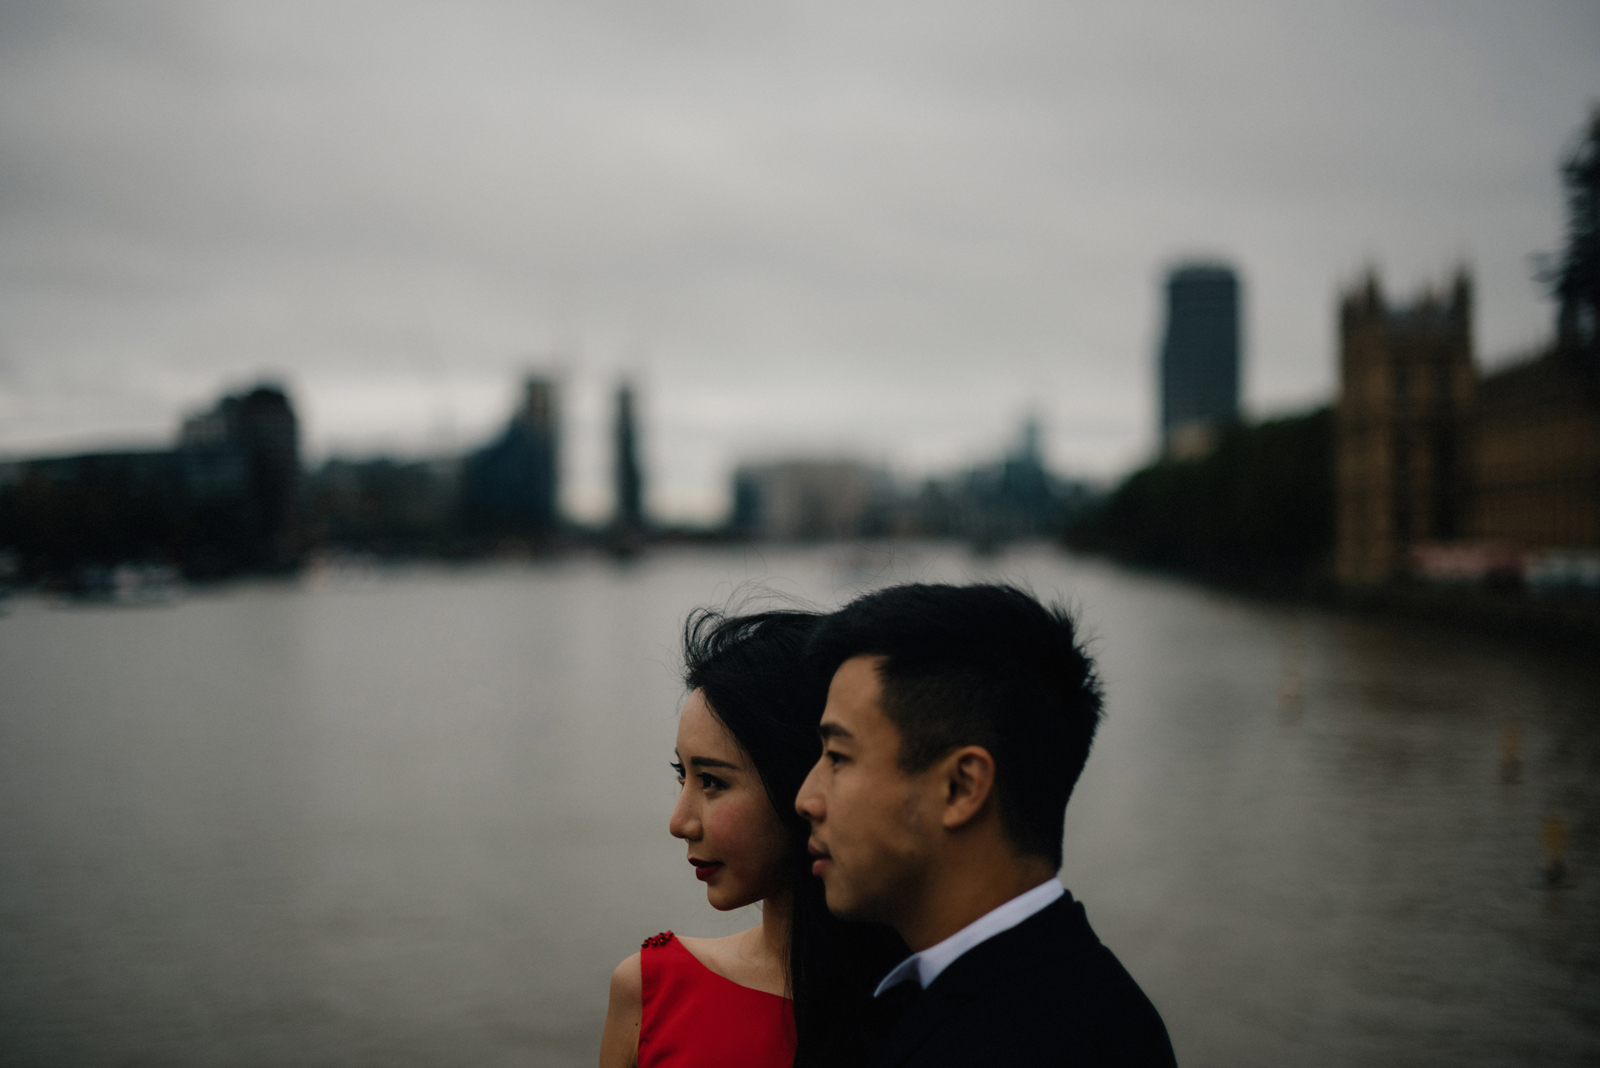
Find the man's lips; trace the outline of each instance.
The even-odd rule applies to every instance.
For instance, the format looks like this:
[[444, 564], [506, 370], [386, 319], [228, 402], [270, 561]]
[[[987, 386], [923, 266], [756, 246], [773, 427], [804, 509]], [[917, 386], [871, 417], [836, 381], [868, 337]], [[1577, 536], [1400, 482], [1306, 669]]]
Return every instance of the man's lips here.
[[696, 868], [696, 877], [702, 881], [708, 881], [723, 869], [724, 865], [720, 862], [701, 860], [694, 858], [689, 858], [690, 863]]
[[808, 842], [808, 851], [814, 858], [811, 868], [812, 874], [821, 876], [831, 863], [831, 854], [824, 848], [812, 842]]

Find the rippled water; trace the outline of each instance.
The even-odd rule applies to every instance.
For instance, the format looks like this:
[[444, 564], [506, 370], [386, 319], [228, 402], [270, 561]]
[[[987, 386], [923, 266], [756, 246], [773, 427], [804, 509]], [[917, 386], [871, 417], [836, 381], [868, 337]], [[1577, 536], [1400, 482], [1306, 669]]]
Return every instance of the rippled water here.
[[[675, 634], [689, 606], [722, 602], [752, 581], [826, 605], [885, 580], [1011, 577], [1078, 606], [1108, 682], [1109, 716], [1068, 817], [1065, 882], [1162, 1011], [1183, 1065], [1600, 1064], [1600, 675], [1580, 665], [1445, 632], [1248, 602], [1036, 549], [977, 563], [955, 548], [910, 547], [879, 553], [814, 550], [667, 552], [623, 568], [587, 559], [515, 568], [320, 573], [290, 585], [232, 586], [162, 608], [61, 607], [23, 599], [0, 618], [0, 1062], [23, 1065], [561, 1065], [593, 1063], [611, 967], [657, 929], [719, 934], [754, 920], [712, 913], [665, 824], [676, 786], [668, 769], [677, 701]], [[1540, 830], [1552, 815], [1567, 829], [1565, 883], [1547, 887]]]

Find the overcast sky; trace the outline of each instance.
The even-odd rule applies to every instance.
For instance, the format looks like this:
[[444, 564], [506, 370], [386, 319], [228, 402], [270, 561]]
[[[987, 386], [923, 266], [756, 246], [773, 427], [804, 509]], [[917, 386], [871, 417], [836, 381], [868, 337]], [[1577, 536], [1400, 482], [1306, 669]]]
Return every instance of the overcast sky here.
[[666, 517], [712, 517], [725, 507], [727, 471], [742, 457], [859, 454], [914, 477], [999, 455], [1029, 413], [1043, 420], [1051, 463], [1061, 472], [1113, 476], [1141, 460], [1154, 442], [1154, 358], [1162, 270], [1184, 255], [1224, 256], [1239, 267], [1246, 287], [1246, 406], [1256, 415], [1295, 410], [1331, 396], [1336, 293], [1371, 262], [1401, 296], [1466, 262], [1476, 275], [1479, 359], [1500, 360], [1547, 334], [1552, 311], [1530, 276], [1530, 254], [1559, 247], [1562, 216], [1556, 165], [1600, 94], [1600, 3], [1359, 2], [919, 3], [405, 3], [0, 3], [0, 454], [167, 442], [182, 414], [266, 375], [286, 384], [301, 415], [308, 455], [461, 451], [503, 423], [527, 368], [563, 375], [568, 507], [590, 517], [608, 509], [608, 392], [623, 372], [640, 382], [651, 502]]

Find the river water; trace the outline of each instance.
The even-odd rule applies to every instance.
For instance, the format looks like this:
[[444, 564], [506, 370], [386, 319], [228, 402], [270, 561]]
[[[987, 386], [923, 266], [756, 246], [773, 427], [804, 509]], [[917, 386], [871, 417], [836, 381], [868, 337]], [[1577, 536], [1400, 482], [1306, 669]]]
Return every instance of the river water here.
[[[714, 914], [665, 825], [676, 787], [669, 767], [679, 694], [675, 638], [687, 609], [765, 590], [829, 606], [882, 581], [1007, 578], [1076, 606], [1108, 687], [1108, 717], [1068, 815], [1064, 881], [1163, 1014], [1185, 1066], [1600, 1064], [1600, 675], [1586, 666], [1443, 631], [1252, 602], [1036, 548], [978, 561], [955, 547], [666, 551], [623, 567], [588, 558], [514, 567], [321, 570], [292, 583], [228, 586], [156, 608], [79, 607], [19, 598], [0, 619], [0, 1061], [7, 1065], [591, 1065], [613, 965], [656, 930], [717, 934], [754, 922], [753, 913]], [[1547, 886], [1547, 847], [1564, 832], [1565, 878]]]

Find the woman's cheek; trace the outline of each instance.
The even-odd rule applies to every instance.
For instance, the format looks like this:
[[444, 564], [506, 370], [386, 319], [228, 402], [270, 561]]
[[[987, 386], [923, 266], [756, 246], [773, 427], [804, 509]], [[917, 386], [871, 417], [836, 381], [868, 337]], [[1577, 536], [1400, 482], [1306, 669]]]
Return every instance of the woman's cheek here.
[[719, 858], [725, 863], [734, 863], [748, 853], [760, 831], [759, 820], [753, 819], [752, 805], [745, 799], [730, 799], [712, 807], [705, 819], [712, 840], [717, 843]]

